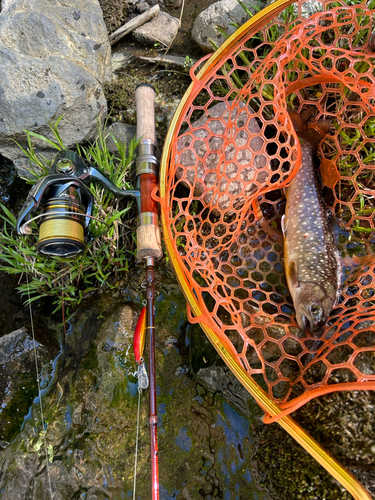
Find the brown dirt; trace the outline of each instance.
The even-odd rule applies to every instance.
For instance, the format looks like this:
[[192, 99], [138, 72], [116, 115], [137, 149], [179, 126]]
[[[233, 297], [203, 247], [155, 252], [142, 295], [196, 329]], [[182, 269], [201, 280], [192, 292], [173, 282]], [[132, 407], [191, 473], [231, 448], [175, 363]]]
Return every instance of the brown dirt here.
[[[201, 50], [191, 37], [191, 32], [193, 24], [198, 14], [218, 0], [185, 0], [184, 10], [182, 18], [181, 27], [171, 50], [171, 53], [185, 55], [198, 58], [204, 56]], [[98, 0], [103, 11], [104, 20], [109, 34], [113, 32], [132, 18], [138, 14], [134, 5], [127, 4], [124, 0]], [[175, 7], [172, 2], [164, 4], [162, 1], [158, 2], [155, 0], [146, 0], [150, 7], [159, 3], [161, 10], [166, 12], [172, 16], [179, 18], [181, 11], [181, 7]], [[131, 34], [123, 39], [123, 43], [129, 42]]]
[[127, 20], [128, 13], [127, 4], [122, 0], [99, 0], [99, 3], [103, 11], [103, 15], [104, 19], [107, 29], [108, 33], [110, 34], [123, 25]]

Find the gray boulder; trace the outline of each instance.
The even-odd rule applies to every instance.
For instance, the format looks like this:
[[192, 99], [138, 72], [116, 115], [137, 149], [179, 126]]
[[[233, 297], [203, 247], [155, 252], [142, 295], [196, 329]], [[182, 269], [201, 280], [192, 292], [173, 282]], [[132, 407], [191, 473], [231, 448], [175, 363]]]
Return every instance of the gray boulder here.
[[1, 0], [0, 5], [0, 9], [2, 12], [9, 8], [14, 2], [16, 0]]
[[118, 150], [113, 140], [112, 135], [119, 141], [125, 143], [128, 148], [130, 142], [136, 135], [136, 126], [119, 122], [115, 122], [108, 127], [105, 132], [107, 145], [108, 149], [111, 153], [118, 153]]
[[[224, 29], [228, 34], [232, 34], [237, 29], [231, 24], [241, 25], [249, 19], [249, 16], [237, 0], [220, 0], [210, 6], [199, 14], [194, 23], [192, 31], [192, 36], [204, 52], [209, 53], [214, 51], [213, 47], [210, 42], [211, 39], [216, 46], [220, 46], [226, 38], [217, 31], [218, 27]], [[246, 1], [246, 5], [254, 14], [257, 10]], [[264, 7], [264, 2], [261, 2], [261, 7]], [[256, 7], [259, 3], [254, 1]]]
[[150, 6], [147, 2], [142, 2], [138, 4], [136, 8], [139, 13], [141, 14], [149, 10]]
[[[0, 365], [4, 364], [9, 363], [26, 354], [33, 349], [34, 345], [32, 338], [28, 334], [27, 328], [22, 327], [0, 338]], [[36, 341], [36, 347], [39, 347], [39, 345]]]
[[[318, 12], [323, 10], [323, 3], [319, 0], [307, 0], [303, 2], [297, 2], [293, 4], [293, 10], [295, 14], [300, 14], [303, 18], [307, 18]], [[266, 5], [269, 5], [275, 1], [273, 0], [268, 0]]]
[[164, 12], [160, 12], [158, 16], [155, 17], [150, 21], [139, 27], [133, 32], [133, 36], [136, 41], [142, 45], [151, 46], [158, 43], [166, 47], [168, 47], [178, 30], [179, 26], [179, 20], [176, 18]]
[[[323, 6], [320, 0], [310, 0], [305, 2], [300, 6], [301, 11], [301, 15], [306, 18], [311, 16], [317, 12], [321, 11], [323, 10]], [[297, 9], [297, 7], [295, 4], [295, 9]]]
[[[66, 147], [85, 141], [96, 134], [96, 121], [107, 113], [107, 105], [103, 90], [103, 84], [111, 79], [110, 48], [102, 11], [97, 0], [17, 0], [2, 1], [3, 10], [0, 15], [0, 63], [1, 67], [0, 94], [0, 153], [14, 161], [17, 169], [21, 175], [27, 175], [25, 168], [28, 164], [14, 140], [25, 146], [25, 129], [51, 137], [48, 124], [63, 115], [58, 129]], [[52, 150], [47, 148], [45, 143], [38, 141], [35, 146], [46, 156], [51, 156]]]

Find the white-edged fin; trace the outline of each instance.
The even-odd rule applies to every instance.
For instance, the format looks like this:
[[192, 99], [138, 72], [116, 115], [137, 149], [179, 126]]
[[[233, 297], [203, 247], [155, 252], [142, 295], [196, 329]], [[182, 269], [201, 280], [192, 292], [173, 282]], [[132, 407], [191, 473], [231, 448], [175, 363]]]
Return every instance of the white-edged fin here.
[[285, 214], [284, 214], [281, 219], [281, 227], [283, 234], [284, 238], [286, 238], [287, 234], [287, 222]]

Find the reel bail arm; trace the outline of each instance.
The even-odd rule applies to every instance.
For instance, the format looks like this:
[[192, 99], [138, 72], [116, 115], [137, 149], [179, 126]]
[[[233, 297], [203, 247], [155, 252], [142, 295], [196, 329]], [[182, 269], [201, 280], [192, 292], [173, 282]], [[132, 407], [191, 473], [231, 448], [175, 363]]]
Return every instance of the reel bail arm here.
[[55, 158], [50, 171], [50, 175], [62, 168], [66, 168], [64, 165], [60, 166], [64, 161], [68, 160], [70, 163], [70, 167], [75, 169], [70, 171], [82, 181], [89, 182], [99, 182], [117, 197], [127, 198], [132, 198], [136, 201], [138, 210], [140, 210], [140, 190], [123, 190], [118, 188], [97, 169], [91, 165], [87, 165], [85, 161], [75, 152], [67, 150], [59, 153]]

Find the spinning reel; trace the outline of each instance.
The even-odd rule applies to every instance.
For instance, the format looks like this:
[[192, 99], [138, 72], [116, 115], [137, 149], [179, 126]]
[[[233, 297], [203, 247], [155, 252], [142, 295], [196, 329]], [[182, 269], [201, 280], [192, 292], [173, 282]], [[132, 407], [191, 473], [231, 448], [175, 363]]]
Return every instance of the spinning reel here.
[[[86, 163], [84, 159], [72, 151], [61, 151], [54, 158], [49, 174], [33, 186], [17, 218], [16, 228], [19, 235], [27, 235], [32, 233], [31, 222], [35, 220], [39, 221], [39, 240], [36, 246], [37, 252], [50, 257], [72, 258], [85, 251], [88, 232], [88, 228], [92, 215], [94, 199], [86, 184], [95, 181], [99, 182], [117, 197], [136, 199], [138, 212], [141, 206], [140, 199], [141, 195], [140, 190], [130, 190], [124, 191], [118, 188], [94, 167]], [[156, 163], [156, 158], [152, 155], [148, 155], [151, 162]], [[148, 150], [155, 146], [150, 143]], [[33, 216], [39, 210], [39, 215]], [[137, 185], [140, 184], [137, 176]]]

